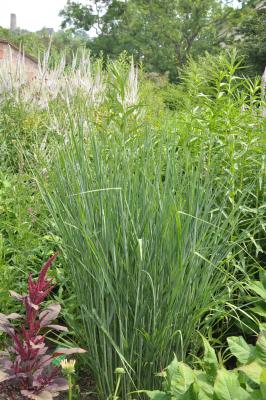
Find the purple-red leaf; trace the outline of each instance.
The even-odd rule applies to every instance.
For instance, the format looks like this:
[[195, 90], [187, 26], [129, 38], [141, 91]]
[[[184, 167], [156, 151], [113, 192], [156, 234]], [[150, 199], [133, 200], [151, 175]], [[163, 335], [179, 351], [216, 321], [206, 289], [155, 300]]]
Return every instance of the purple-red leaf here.
[[54, 391], [64, 391], [69, 389], [69, 386], [67, 380], [63, 378], [55, 378], [51, 384], [47, 387], [47, 389], [53, 392]]
[[53, 360], [53, 356], [49, 355], [43, 355], [40, 359], [39, 366], [39, 370], [41, 370], [45, 367], [51, 364], [52, 360]]
[[39, 308], [39, 306], [38, 305], [33, 303], [30, 298], [29, 296], [26, 297], [28, 305], [34, 309], [34, 310], [38, 310]]
[[87, 351], [81, 348], [59, 348], [54, 352], [54, 356], [57, 356], [63, 354], [69, 355], [77, 353], [84, 353]]
[[45, 390], [38, 394], [35, 394], [28, 390], [21, 390], [21, 394], [26, 397], [30, 399], [37, 400], [53, 400], [53, 396], [54, 397], [58, 395], [58, 393], [53, 393], [53, 394], [48, 391]]
[[45, 348], [45, 343], [40, 343], [36, 344], [31, 341], [29, 341], [31, 348], [32, 349], [41, 349]]
[[5, 372], [0, 370], [0, 382], [3, 382], [10, 379], [11, 378], [9, 374]]
[[14, 291], [10, 290], [9, 292], [12, 297], [20, 301], [24, 301], [23, 300], [25, 296], [19, 294]]
[[[11, 338], [12, 342], [8, 352], [0, 352], [0, 383], [9, 380], [14, 380], [16, 385], [22, 389], [21, 394], [28, 399], [39, 400], [51, 400], [58, 395], [60, 391], [68, 389], [68, 385], [66, 380], [58, 377], [60, 369], [50, 365], [54, 357], [61, 354], [85, 353], [85, 350], [78, 348], [61, 348], [57, 350], [52, 354], [47, 354], [48, 348], [45, 344], [45, 335], [40, 335], [40, 330], [45, 327], [61, 331], [68, 331], [66, 327], [52, 323], [57, 318], [61, 308], [59, 304], [52, 304], [40, 313], [40, 306], [43, 301], [51, 291], [53, 287], [52, 280], [46, 278], [47, 272], [57, 255], [53, 255], [43, 266], [37, 280], [33, 280], [31, 274], [28, 279], [28, 294], [22, 295], [10, 290], [10, 295], [22, 302], [25, 309], [25, 317], [15, 313], [7, 315], [0, 313], [0, 329], [8, 334]], [[13, 319], [25, 319], [21, 323], [19, 328], [14, 329], [11, 323]]]
[[47, 325], [47, 327], [58, 331], [68, 332], [68, 328], [64, 326], [59, 325], [55, 325], [53, 324], [51, 325]]
[[15, 331], [14, 330], [6, 315], [1, 313], [0, 314], [0, 331], [3, 331], [9, 334], [11, 334]]
[[13, 364], [12, 363], [9, 359], [3, 358], [5, 359], [1, 358], [0, 359], [0, 368], [2, 371], [2, 372], [6, 371], [11, 370]]
[[12, 320], [19, 319], [25, 318], [23, 316], [17, 313], [12, 313], [8, 315], [7, 314], [7, 318]]
[[58, 317], [59, 313], [60, 313], [61, 307], [59, 304], [50, 304], [45, 310], [40, 313], [39, 317], [40, 323], [40, 327], [44, 327], [48, 325], [54, 320]]
[[48, 260], [43, 266], [39, 274], [38, 281], [37, 279], [37, 284], [38, 288], [41, 288], [47, 282], [45, 278], [46, 278], [46, 274], [48, 270], [51, 266], [53, 262], [56, 258], [58, 255], [58, 253], [55, 253], [55, 254], [48, 259]]
[[9, 324], [9, 322], [7, 316], [4, 314], [0, 313], [0, 323]]

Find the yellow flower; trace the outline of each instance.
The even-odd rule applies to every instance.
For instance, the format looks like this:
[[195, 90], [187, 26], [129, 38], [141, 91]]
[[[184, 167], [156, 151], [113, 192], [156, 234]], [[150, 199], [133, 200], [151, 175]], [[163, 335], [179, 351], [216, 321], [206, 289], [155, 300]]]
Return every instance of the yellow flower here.
[[75, 366], [76, 360], [69, 360], [69, 361], [65, 359], [61, 361], [60, 364], [64, 372], [66, 372], [68, 374], [73, 374], [75, 371]]

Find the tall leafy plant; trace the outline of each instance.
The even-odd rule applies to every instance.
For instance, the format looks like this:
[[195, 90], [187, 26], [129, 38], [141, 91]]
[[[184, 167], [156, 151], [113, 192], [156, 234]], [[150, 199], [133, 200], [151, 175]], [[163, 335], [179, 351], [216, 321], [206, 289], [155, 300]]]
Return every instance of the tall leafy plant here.
[[206, 163], [215, 170], [216, 180], [221, 182], [224, 187], [224, 194], [232, 205], [244, 189], [248, 192], [247, 200], [241, 206], [243, 214], [242, 222], [238, 228], [239, 232], [244, 230], [248, 232], [247, 239], [243, 244], [247, 253], [252, 254], [253, 258], [248, 256], [242, 259], [242, 263], [248, 263], [252, 269], [255, 259], [263, 263], [263, 251], [265, 232], [265, 136], [266, 119], [262, 117], [261, 85], [259, 79], [250, 80], [244, 76], [246, 70], [242, 64], [243, 60], [236, 51], [222, 53], [218, 56], [213, 57], [208, 54], [197, 62], [191, 60], [183, 72], [183, 83], [176, 91], [177, 99], [183, 98], [180, 94], [180, 87], [186, 93], [185, 101], [177, 103], [179, 117], [176, 123], [178, 132], [181, 138], [181, 145], [188, 145], [195, 158], [201, 150], [208, 154]]

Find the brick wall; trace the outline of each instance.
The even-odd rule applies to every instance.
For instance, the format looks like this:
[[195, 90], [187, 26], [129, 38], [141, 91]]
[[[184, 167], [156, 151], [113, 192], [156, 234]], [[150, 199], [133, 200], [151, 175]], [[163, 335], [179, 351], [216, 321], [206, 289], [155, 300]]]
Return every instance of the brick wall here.
[[[18, 60], [21, 56], [20, 52], [16, 49], [11, 46], [7, 43], [1, 43], [0, 41], [0, 67], [2, 62], [5, 60], [9, 60], [10, 58], [10, 52], [11, 50], [12, 58], [12, 62], [15, 66], [17, 64]], [[38, 68], [38, 66], [36, 62], [35, 62], [30, 58], [25, 55], [24, 58], [25, 67], [27, 75], [29, 80], [33, 79], [36, 75]]]
[[4, 57], [4, 44], [0, 43], [0, 59], [1, 61]]

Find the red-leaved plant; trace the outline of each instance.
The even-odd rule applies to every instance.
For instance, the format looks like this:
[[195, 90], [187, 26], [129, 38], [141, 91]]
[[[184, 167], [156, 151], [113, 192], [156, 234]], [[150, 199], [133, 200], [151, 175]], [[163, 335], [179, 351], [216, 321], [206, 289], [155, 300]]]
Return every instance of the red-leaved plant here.
[[[25, 315], [21, 315], [14, 313], [8, 315], [0, 314], [0, 330], [8, 334], [12, 342], [11, 346], [4, 352], [0, 352], [0, 382], [5, 382], [5, 385], [11, 385], [19, 389], [21, 395], [28, 399], [43, 400], [49, 400], [57, 396], [60, 391], [68, 390], [68, 384], [66, 380], [60, 376], [60, 369], [51, 364], [53, 359], [58, 356], [64, 354], [82, 353], [86, 351], [79, 348], [59, 348], [51, 354], [48, 353], [48, 348], [45, 343], [47, 328], [59, 331], [67, 331], [67, 327], [53, 324], [51, 322], [57, 318], [61, 308], [59, 304], [51, 304], [45, 309], [41, 311], [40, 305], [54, 287], [53, 280], [46, 277], [47, 272], [58, 254], [55, 254], [44, 264], [40, 272], [37, 280], [33, 281], [31, 274], [28, 280], [28, 293], [25, 295], [20, 295], [15, 292], [10, 291], [11, 296], [22, 302], [25, 308]], [[13, 320], [21, 320], [19, 328], [14, 327], [11, 322]]]

